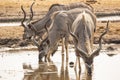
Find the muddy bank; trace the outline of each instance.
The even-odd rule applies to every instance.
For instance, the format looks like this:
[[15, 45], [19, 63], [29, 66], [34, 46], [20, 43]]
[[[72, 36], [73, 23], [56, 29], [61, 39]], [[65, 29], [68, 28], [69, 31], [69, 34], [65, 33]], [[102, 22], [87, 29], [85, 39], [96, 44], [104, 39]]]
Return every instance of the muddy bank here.
[[[13, 38], [15, 39], [10, 38], [6, 38], [4, 39], [0, 39], [0, 48], [5, 47], [15, 48], [16, 47], [23, 47], [31, 45], [35, 45], [32, 43], [33, 42], [29, 40], [27, 41], [21, 39]], [[105, 38], [103, 40], [104, 45], [105, 44], [120, 44], [120, 39], [116, 38], [109, 39]], [[95, 37], [94, 40], [94, 44], [98, 44], [98, 37]], [[70, 41], [70, 43], [71, 43], [71, 42]]]
[[19, 47], [27, 46], [32, 43], [29, 42], [31, 41], [24, 41], [20, 39], [15, 39], [17, 38], [14, 39], [10, 38], [6, 38], [4, 39], [0, 39], [0, 48], [5, 47], [12, 47], [10, 48]]

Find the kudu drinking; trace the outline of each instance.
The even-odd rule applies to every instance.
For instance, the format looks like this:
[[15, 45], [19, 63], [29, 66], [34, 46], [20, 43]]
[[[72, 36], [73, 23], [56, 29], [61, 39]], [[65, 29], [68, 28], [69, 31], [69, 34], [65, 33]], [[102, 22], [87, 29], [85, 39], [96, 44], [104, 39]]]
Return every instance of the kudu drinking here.
[[[66, 66], [68, 63], [68, 47], [69, 37], [68, 26], [72, 26], [72, 24], [78, 15], [79, 14], [83, 12], [84, 11], [85, 11], [91, 16], [93, 21], [94, 21], [93, 24], [96, 25], [96, 18], [94, 14], [89, 9], [83, 8], [74, 8], [76, 9], [72, 9], [67, 11], [61, 11], [55, 12], [51, 18], [52, 20], [52, 24], [50, 26], [51, 29], [48, 31], [48, 36], [47, 38], [49, 39], [45, 39], [47, 40], [41, 43], [44, 44], [42, 43], [46, 44], [45, 43], [49, 45], [45, 46], [49, 48], [47, 48], [42, 50], [42, 51], [46, 51], [47, 56], [48, 60], [49, 62], [50, 60], [50, 54], [54, 51], [54, 47], [58, 44], [59, 40], [63, 39], [62, 40], [62, 43], [65, 43], [66, 55]], [[62, 54], [63, 52], [64, 44], [62, 44]], [[41, 54], [43, 54], [42, 52]], [[94, 33], [94, 30], [93, 31]]]
[[87, 79], [85, 80], [92, 80], [92, 73], [93, 63], [93, 59], [96, 57], [94, 56], [98, 56], [100, 51], [102, 47], [101, 42], [102, 37], [107, 33], [108, 29], [108, 22], [107, 25], [105, 32], [103, 32], [99, 39], [99, 46], [97, 50], [93, 51], [92, 50], [93, 39], [94, 27], [95, 27], [94, 22], [91, 17], [90, 15], [85, 12], [82, 13], [81, 12], [73, 23], [72, 27], [73, 28], [69, 27], [69, 31], [72, 36], [73, 36], [74, 40], [75, 49], [76, 55], [82, 57], [83, 60], [85, 64], [85, 66], [87, 70]]
[[[34, 36], [33, 38], [32, 38], [34, 43], [35, 43], [39, 50], [39, 51], [42, 50], [38, 48], [40, 48], [40, 46], [37, 42], [35, 38], [35, 37], [36, 36], [40, 36], [41, 38], [46, 31], [46, 26], [48, 29], [50, 25], [52, 20], [51, 20], [50, 16], [51, 18], [52, 13], [54, 13], [56, 11], [64, 10], [68, 10], [76, 8], [85, 8], [91, 10], [89, 11], [93, 11], [92, 7], [84, 3], [75, 3], [68, 5], [54, 4], [50, 7], [48, 13], [41, 19], [34, 22], [29, 22], [31, 21], [33, 17], [33, 13], [32, 8], [33, 4], [32, 4], [30, 9], [31, 9], [32, 16], [31, 16], [28, 24], [24, 25], [23, 22], [25, 21], [26, 15], [25, 11], [22, 6], [21, 8], [24, 14], [24, 18], [22, 22], [22, 24], [24, 27], [24, 32], [23, 37], [27, 39], [31, 39], [32, 36]], [[38, 55], [41, 57], [39, 58], [43, 57], [41, 55], [43, 54]], [[46, 40], [41, 41], [43, 42]], [[55, 49], [54, 53], [56, 51]]]

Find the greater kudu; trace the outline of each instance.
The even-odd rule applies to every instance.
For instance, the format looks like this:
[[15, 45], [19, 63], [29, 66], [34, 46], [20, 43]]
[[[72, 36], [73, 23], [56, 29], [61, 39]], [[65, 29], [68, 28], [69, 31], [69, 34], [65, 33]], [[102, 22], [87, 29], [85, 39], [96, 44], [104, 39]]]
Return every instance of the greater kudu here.
[[[68, 63], [68, 45], [69, 37], [68, 26], [72, 26], [72, 24], [78, 15], [79, 14], [83, 12], [84, 11], [86, 11], [90, 16], [91, 14], [92, 20], [95, 22], [92, 24], [96, 25], [96, 18], [94, 14], [89, 9], [85, 8], [74, 8], [76, 9], [72, 9], [67, 11], [61, 11], [55, 12], [51, 18], [52, 18], [52, 24], [50, 26], [51, 29], [48, 31], [48, 36], [46, 40], [47, 41], [43, 41], [42, 44], [46, 44], [45, 43], [49, 45], [45, 46], [48, 48], [43, 48], [45, 49], [41, 50], [40, 54], [45, 54], [43, 55], [47, 54], [48, 61], [50, 61], [50, 54], [54, 51], [54, 47], [58, 44], [59, 40], [62, 39], [62, 43], [65, 43], [66, 55], [66, 66]], [[62, 44], [62, 51], [64, 47], [64, 44]], [[42, 51], [46, 51], [46, 53], [42, 53]], [[63, 42], [63, 40], [64, 38], [65, 39], [64, 41], [66, 42]], [[63, 54], [63, 51], [62, 52]]]
[[79, 14], [75, 21], [74, 20], [72, 27], [72, 31], [70, 26], [69, 28], [69, 31], [72, 36], [73, 36], [74, 40], [75, 49], [76, 53], [77, 56], [81, 56], [85, 64], [85, 66], [87, 70], [87, 79], [85, 80], [92, 80], [92, 71], [93, 65], [92, 67], [94, 57], [99, 55], [99, 53], [102, 47], [101, 42], [102, 37], [107, 33], [108, 29], [108, 22], [107, 24], [107, 28], [106, 26], [105, 32], [103, 32], [100, 36], [99, 41], [99, 45], [98, 49], [93, 52], [92, 51], [93, 38], [94, 28], [95, 27], [94, 22], [92, 19], [91, 15], [87, 14], [89, 13], [84, 12], [80, 14]]
[[52, 14], [53, 13], [57, 11], [66, 10], [68, 10], [76, 8], [86, 8], [91, 10], [92, 11], [93, 11], [92, 7], [90, 5], [80, 2], [82, 3], [74, 3], [67, 5], [57, 4], [53, 4], [49, 9], [49, 10], [46, 15], [42, 18], [36, 21], [32, 22], [31, 21], [33, 17], [33, 13], [32, 9], [33, 3], [30, 9], [32, 10], [30, 10], [32, 14], [32, 15], [29, 20], [26, 25], [23, 24], [26, 18], [26, 14], [24, 9], [23, 8], [22, 6], [21, 8], [24, 14], [24, 18], [21, 23], [22, 23], [23, 28], [24, 26], [24, 31], [23, 38], [26, 39], [31, 39], [32, 36], [41, 36], [39, 37], [43, 38], [43, 35], [46, 31], [45, 27], [49, 28], [49, 27], [51, 23], [51, 18], [50, 18]]
[[[41, 36], [47, 31], [45, 30], [47, 26], [47, 28], [49, 28], [49, 24], [50, 26], [52, 20], [51, 20], [50, 16], [51, 18], [52, 13], [54, 13], [56, 11], [64, 10], [68, 10], [76, 8], [84, 8], [89, 9], [92, 13], [93, 9], [91, 6], [90, 6], [84, 3], [73, 3], [69, 5], [67, 5], [53, 4], [49, 9], [48, 13], [41, 19], [37, 21], [33, 22], [29, 22], [29, 24], [24, 25], [23, 22], [25, 21], [26, 15], [25, 11], [24, 10], [22, 6], [21, 8], [24, 14], [24, 18], [22, 22], [22, 24], [24, 27], [24, 31], [23, 38], [25, 38], [29, 39], [33, 36], [34, 36], [32, 39], [34, 43], [35, 43], [38, 48], [40, 48], [40, 44], [39, 46], [37, 42], [34, 38], [36, 35], [43, 37]], [[30, 20], [29, 21], [32, 19], [33, 16], [32, 5], [31, 8], [30, 7], [32, 15]], [[40, 58], [42, 54], [40, 54], [39, 56]], [[42, 49], [38, 49], [39, 51]]]

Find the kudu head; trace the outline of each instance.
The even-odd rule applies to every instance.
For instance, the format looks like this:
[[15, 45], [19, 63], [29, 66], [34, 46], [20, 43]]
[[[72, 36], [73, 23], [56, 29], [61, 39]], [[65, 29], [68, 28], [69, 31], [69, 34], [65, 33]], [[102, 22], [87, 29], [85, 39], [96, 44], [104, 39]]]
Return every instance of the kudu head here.
[[42, 44], [38, 45], [39, 54], [38, 59], [39, 57], [39, 62], [41, 62], [43, 58], [44, 57], [45, 57], [45, 61], [47, 61], [46, 58], [47, 54], [50, 50], [52, 51], [51, 55], [52, 53], [52, 57], [57, 50], [58, 49], [58, 45], [56, 45], [54, 46], [54, 50], [51, 50], [50, 48], [50, 43], [48, 39], [48, 37], [47, 37], [40, 43]]
[[32, 8], [35, 2], [34, 1], [30, 7], [31, 14], [30, 17], [26, 22], [27, 23], [24, 23], [26, 19], [26, 13], [24, 9], [23, 10], [23, 6], [21, 6], [21, 10], [23, 11], [24, 17], [22, 21], [21, 20], [21, 24], [24, 28], [23, 40], [24, 39], [31, 39], [31, 37], [35, 35], [35, 32], [33, 31], [34, 29], [33, 24], [32, 26], [31, 21], [33, 18], [33, 12]]
[[49, 41], [47, 36], [41, 43], [38, 48], [39, 52], [39, 57], [38, 55], [39, 61], [40, 62], [41, 62], [43, 57], [47, 55], [47, 52], [49, 48]]
[[75, 45], [75, 47], [78, 51], [80, 55], [85, 63], [86, 68], [87, 70], [87, 74], [88, 76], [92, 76], [92, 70], [93, 58], [94, 60], [95, 56], [98, 56], [102, 47], [102, 41], [101, 41], [103, 36], [107, 33], [108, 29], [108, 25], [109, 21], [108, 20], [107, 25], [105, 31], [100, 35], [98, 43], [99, 43], [99, 45], [97, 49], [93, 52], [92, 53], [91, 55], [90, 55], [78, 47], [78, 43], [79, 41], [77, 36], [72, 32], [71, 31], [70, 26], [68, 27], [69, 31], [69, 32], [74, 39], [77, 45]]

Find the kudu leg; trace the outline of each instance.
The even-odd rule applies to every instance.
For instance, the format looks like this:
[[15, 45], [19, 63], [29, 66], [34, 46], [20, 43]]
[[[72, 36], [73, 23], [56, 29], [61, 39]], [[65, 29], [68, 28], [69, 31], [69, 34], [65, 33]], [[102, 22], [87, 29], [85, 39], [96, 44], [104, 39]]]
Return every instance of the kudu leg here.
[[76, 55], [76, 60], [74, 66], [74, 70], [77, 71], [76, 67], [77, 68], [78, 57]]
[[66, 54], [66, 67], [68, 67], [69, 56], [68, 51], [68, 40], [65, 40], [65, 44]]
[[81, 74], [81, 66], [80, 61], [80, 57], [78, 57], [78, 65], [79, 71]]
[[78, 55], [77, 59], [78, 57], [77, 61], [78, 59], [78, 78], [77, 76], [78, 80], [80, 80], [81, 70], [80, 58]]
[[78, 56], [77, 55], [76, 60], [74, 67], [74, 70], [77, 71], [77, 63], [78, 65], [78, 69], [80, 70], [78, 70], [81, 74], [81, 70], [80, 57]]
[[65, 69], [65, 80], [70, 80], [69, 77], [69, 70], [67, 66]]
[[55, 47], [51, 47], [48, 52], [47, 54], [47, 58], [48, 62], [51, 62], [50, 55], [55, 51]]
[[80, 80], [80, 78], [81, 72], [75, 70], [76, 80]]
[[[76, 56], [76, 61], [74, 66], [74, 70], [76, 75], [76, 80], [80, 80], [81, 68], [80, 61], [80, 57], [78, 56]], [[78, 71], [77, 68], [77, 63], [78, 65]]]
[[80, 56], [78, 50], [75, 50], [76, 56], [76, 64], [75, 62], [74, 70], [78, 71], [77, 70], [77, 65], [78, 63], [78, 67], [80, 74], [81, 72], [81, 67], [80, 60]]
[[64, 67], [64, 58], [62, 58], [62, 63], [60, 73], [60, 80], [65, 80], [64, 77], [65, 79]]
[[51, 62], [50, 56], [52, 55], [52, 57], [57, 50], [58, 46], [57, 44], [49, 48], [47, 55], [47, 58], [48, 62]]
[[64, 37], [62, 40], [62, 65], [64, 65]]

